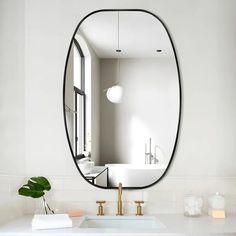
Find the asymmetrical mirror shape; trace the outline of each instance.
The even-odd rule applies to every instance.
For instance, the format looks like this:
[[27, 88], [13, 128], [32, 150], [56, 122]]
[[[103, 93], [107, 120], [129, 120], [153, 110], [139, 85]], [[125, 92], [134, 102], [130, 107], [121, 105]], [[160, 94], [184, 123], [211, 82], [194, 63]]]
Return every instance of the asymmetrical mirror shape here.
[[121, 181], [124, 188], [145, 188], [158, 182], [166, 174], [174, 155], [178, 137], [181, 109], [181, 93], [179, 68], [174, 45], [166, 26], [157, 16], [144, 10], [98, 10], [85, 17], [78, 25], [71, 41], [67, 57], [64, 78], [64, 114], [67, 138], [75, 164], [83, 177], [93, 185], [104, 188], [116, 188]]

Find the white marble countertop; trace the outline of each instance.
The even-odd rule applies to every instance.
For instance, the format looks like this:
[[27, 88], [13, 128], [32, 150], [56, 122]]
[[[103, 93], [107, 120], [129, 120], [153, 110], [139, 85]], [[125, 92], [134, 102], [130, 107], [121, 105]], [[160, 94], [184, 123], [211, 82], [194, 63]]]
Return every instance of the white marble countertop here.
[[145, 235], [173, 236], [182, 236], [186, 235], [191, 236], [207, 236], [211, 235], [218, 236], [236, 236], [236, 215], [230, 215], [225, 219], [214, 219], [208, 216], [203, 216], [196, 218], [191, 218], [178, 214], [160, 214], [155, 216], [167, 227], [164, 229], [151, 229], [147, 231], [138, 229], [91, 229], [80, 228], [77, 226], [81, 223], [82, 217], [73, 218], [73, 228], [62, 229], [48, 230], [31, 230], [31, 221], [33, 216], [27, 216], [17, 219], [6, 224], [0, 226], [0, 236], [23, 236], [31, 234], [35, 236], [46, 235], [74, 236], [77, 235], [86, 236], [113, 235], [117, 236], [121, 234], [122, 236], [127, 235]]

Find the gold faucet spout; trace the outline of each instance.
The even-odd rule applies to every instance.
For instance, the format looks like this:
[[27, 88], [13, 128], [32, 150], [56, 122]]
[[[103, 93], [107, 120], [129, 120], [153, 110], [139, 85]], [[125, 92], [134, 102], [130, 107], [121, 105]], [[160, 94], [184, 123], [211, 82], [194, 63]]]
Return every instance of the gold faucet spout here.
[[119, 183], [118, 190], [118, 196], [117, 211], [117, 216], [122, 216], [123, 214], [123, 210], [122, 195], [122, 183]]

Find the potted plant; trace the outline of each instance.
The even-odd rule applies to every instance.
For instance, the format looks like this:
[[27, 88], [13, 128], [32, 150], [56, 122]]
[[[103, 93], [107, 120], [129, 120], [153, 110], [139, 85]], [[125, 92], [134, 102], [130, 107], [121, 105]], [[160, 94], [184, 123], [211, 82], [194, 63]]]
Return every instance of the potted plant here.
[[49, 191], [51, 188], [51, 186], [49, 182], [45, 177], [41, 176], [37, 177], [31, 177], [26, 184], [23, 185], [18, 191], [19, 195], [35, 198], [41, 198], [42, 196], [43, 201], [43, 205], [46, 215], [49, 212], [53, 214], [54, 214], [54, 210], [51, 209], [48, 204], [45, 198], [45, 191]]

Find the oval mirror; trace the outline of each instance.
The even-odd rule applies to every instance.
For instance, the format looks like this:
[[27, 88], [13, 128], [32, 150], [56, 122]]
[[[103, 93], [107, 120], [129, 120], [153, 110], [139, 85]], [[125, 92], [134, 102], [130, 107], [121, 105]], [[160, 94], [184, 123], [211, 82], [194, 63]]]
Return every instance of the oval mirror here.
[[67, 137], [74, 161], [81, 175], [88, 181], [96, 186], [104, 188], [116, 188], [121, 181], [124, 188], [145, 188], [158, 182], [165, 174], [169, 167], [175, 151], [179, 129], [181, 104], [180, 74], [174, 45], [165, 25], [158, 17], [149, 12], [142, 10], [99, 10], [88, 15], [80, 22], [72, 38], [67, 57], [64, 79], [64, 114]]

